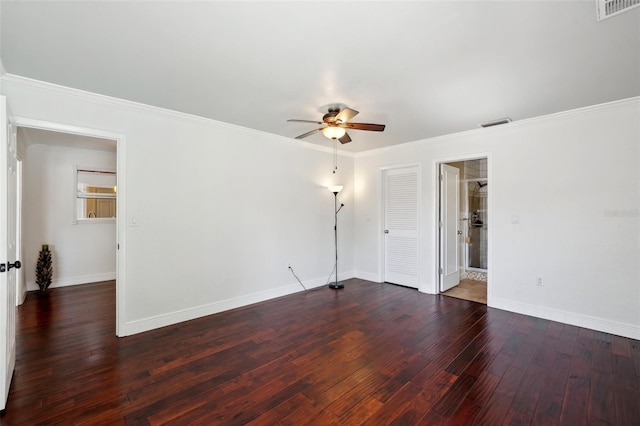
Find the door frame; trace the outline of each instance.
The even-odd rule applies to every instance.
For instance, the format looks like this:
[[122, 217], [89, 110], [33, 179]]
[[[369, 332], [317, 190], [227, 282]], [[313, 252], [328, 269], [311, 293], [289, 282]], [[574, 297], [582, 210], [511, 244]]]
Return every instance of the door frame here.
[[[18, 259], [24, 261], [23, 234], [23, 168], [24, 164], [18, 148], [18, 140], [16, 140], [17, 179], [16, 192], [16, 251], [18, 254]], [[16, 306], [20, 305], [25, 301], [26, 291], [21, 290], [26, 289], [25, 268], [20, 268], [16, 273]]]
[[380, 167], [378, 175], [379, 182], [380, 198], [379, 210], [380, 216], [378, 237], [379, 257], [379, 261], [378, 282], [384, 282], [385, 278], [385, 239], [384, 235], [385, 223], [385, 208], [386, 198], [385, 175], [387, 171], [392, 170], [417, 167], [417, 208], [418, 212], [417, 227], [417, 237], [418, 235], [417, 248], [418, 255], [417, 262], [417, 287], [420, 292], [422, 285], [421, 279], [422, 273], [421, 274], [422, 264], [421, 262], [422, 254], [421, 231], [422, 227], [422, 163], [418, 162], [414, 162]]
[[[458, 285], [460, 281], [460, 272], [461, 268], [460, 261], [460, 222], [461, 218], [460, 211], [461, 207], [460, 174], [460, 169], [447, 163], [441, 163], [439, 177], [440, 187], [440, 194], [438, 198], [439, 203], [438, 228], [439, 230], [438, 235], [439, 247], [438, 254], [439, 264], [438, 290], [442, 292], [446, 291]], [[456, 208], [453, 224], [455, 224], [454, 246], [455, 250], [455, 272], [451, 274], [447, 265], [451, 261], [446, 254], [450, 251], [446, 239], [442, 238], [443, 234], [449, 237], [451, 236], [447, 231], [450, 227], [449, 217], [446, 212], [450, 206], [450, 202], [454, 204]], [[446, 176], [451, 173], [455, 175], [455, 199], [451, 200], [449, 197], [449, 193], [446, 189], [450, 179]], [[449, 281], [455, 281], [455, 284], [450, 285]], [[443, 198], [443, 188], [444, 192], [447, 196]], [[450, 286], [443, 290], [444, 285]], [[446, 198], [446, 204], [442, 201]]]
[[126, 258], [125, 254], [126, 228], [126, 149], [126, 138], [125, 134], [60, 123], [45, 121], [22, 116], [14, 116], [17, 127], [31, 128], [83, 136], [107, 139], [116, 141], [117, 177], [116, 233], [116, 328], [116, 335], [120, 337], [126, 336], [126, 271], [125, 264]]
[[[440, 196], [440, 165], [453, 162], [466, 161], [487, 158], [487, 179], [489, 183], [494, 183], [492, 168], [492, 152], [477, 153], [438, 158], [432, 161], [433, 193], [433, 204], [432, 215], [427, 219], [430, 223], [429, 227], [434, 231], [431, 234], [431, 247], [433, 247], [435, 255], [430, 263], [431, 275], [433, 279], [431, 287], [429, 292], [433, 294], [440, 294], [440, 275], [439, 271], [440, 263], [440, 239], [439, 232]], [[493, 196], [496, 190], [489, 190], [487, 200], [488, 209], [487, 220], [487, 253], [488, 257], [487, 262], [487, 306], [492, 306], [493, 290], [493, 262], [493, 218], [494, 214], [493, 203]]]
[[420, 290], [421, 286], [421, 256], [422, 252], [421, 235], [422, 187], [422, 163], [408, 163], [404, 164], [382, 167], [380, 169], [381, 209], [381, 216], [379, 237], [380, 239], [380, 282], [385, 282], [386, 278], [386, 260], [385, 255], [386, 245], [386, 241], [384, 232], [386, 224], [386, 182], [385, 177], [388, 171], [393, 170], [415, 168], [417, 176], [417, 216], [416, 231], [417, 245], [416, 249], [417, 253], [416, 274], [416, 289]]

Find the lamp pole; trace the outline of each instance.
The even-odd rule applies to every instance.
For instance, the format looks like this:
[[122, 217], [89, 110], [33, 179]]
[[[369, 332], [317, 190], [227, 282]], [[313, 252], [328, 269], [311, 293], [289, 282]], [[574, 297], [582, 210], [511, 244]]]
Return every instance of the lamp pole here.
[[330, 191], [334, 194], [334, 232], [335, 254], [335, 282], [329, 285], [329, 288], [336, 289], [340, 289], [344, 288], [344, 284], [338, 283], [338, 250], [337, 227], [337, 217], [338, 213], [345, 204], [341, 204], [338, 208], [337, 197], [338, 193], [342, 190], [342, 186], [337, 185], [329, 187]]

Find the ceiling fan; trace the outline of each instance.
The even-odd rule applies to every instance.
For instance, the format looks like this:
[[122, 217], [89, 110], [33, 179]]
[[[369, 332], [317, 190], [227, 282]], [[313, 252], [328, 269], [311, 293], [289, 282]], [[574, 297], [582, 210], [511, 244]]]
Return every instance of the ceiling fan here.
[[328, 113], [323, 116], [321, 121], [294, 119], [286, 120], [290, 122], [295, 122], [314, 123], [323, 126], [298, 136], [294, 139], [302, 139], [321, 131], [326, 137], [333, 140], [337, 140], [343, 144], [353, 141], [346, 132], [347, 129], [374, 131], [384, 131], [385, 125], [380, 124], [360, 123], [352, 123], [348, 121], [356, 116], [359, 112], [355, 110], [345, 107], [341, 109], [336, 106], [328, 107]]

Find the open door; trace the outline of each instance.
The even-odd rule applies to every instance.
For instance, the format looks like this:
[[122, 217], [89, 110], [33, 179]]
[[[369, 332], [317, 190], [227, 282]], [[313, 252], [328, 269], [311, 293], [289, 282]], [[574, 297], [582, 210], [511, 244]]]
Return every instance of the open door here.
[[20, 268], [20, 262], [17, 258], [16, 241], [17, 167], [16, 142], [16, 127], [8, 111], [6, 97], [0, 96], [0, 159], [0, 234], [7, 237], [0, 240], [0, 394], [0, 411], [5, 409], [10, 386], [15, 365], [16, 347], [15, 343], [16, 323], [16, 269]]
[[459, 229], [459, 178], [460, 172], [458, 168], [445, 164], [441, 164], [440, 175], [440, 218], [439, 222], [440, 238], [440, 267], [439, 271], [440, 275], [440, 291], [443, 292], [459, 284], [460, 279], [459, 262], [459, 246], [458, 242], [461, 232]]

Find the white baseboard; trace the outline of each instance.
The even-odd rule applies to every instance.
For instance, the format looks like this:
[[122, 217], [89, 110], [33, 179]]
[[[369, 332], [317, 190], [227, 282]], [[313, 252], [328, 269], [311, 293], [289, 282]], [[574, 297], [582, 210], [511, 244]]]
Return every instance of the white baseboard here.
[[123, 336], [131, 335], [179, 323], [252, 304], [278, 297], [287, 295], [304, 290], [296, 283], [265, 291], [211, 303], [142, 319], [127, 322], [125, 328]]
[[[116, 272], [109, 272], [107, 273], [94, 274], [88, 275], [71, 277], [57, 278], [53, 280], [49, 288], [64, 287], [98, 282], [105, 281], [116, 280]], [[39, 289], [38, 285], [33, 281], [27, 283], [27, 291], [34, 291]]]
[[[296, 293], [304, 290], [298, 282], [268, 290], [254, 293], [220, 301], [146, 318], [127, 322], [122, 336], [126, 336], [140, 333], [194, 319], [241, 307], [271, 299]], [[304, 285], [307, 289], [319, 287], [327, 284], [327, 277], [302, 281]], [[338, 273], [339, 280], [345, 280], [354, 277], [352, 272]]]
[[360, 271], [356, 271], [354, 275], [357, 278], [378, 283], [382, 282], [380, 277], [376, 274], [365, 272]]
[[501, 309], [508, 311], [563, 323], [630, 338], [640, 340], [640, 326], [612, 321], [604, 319], [543, 307], [494, 297], [490, 301], [489, 307]]

